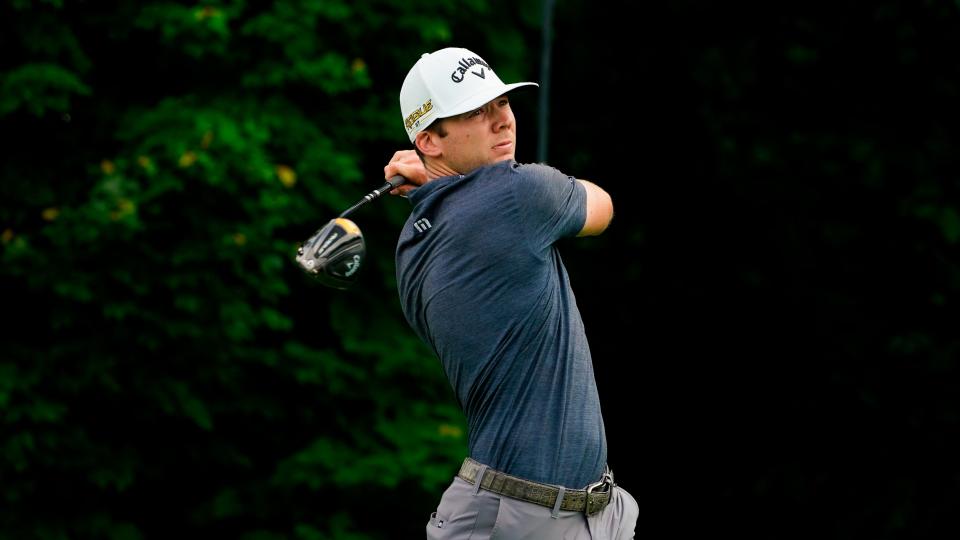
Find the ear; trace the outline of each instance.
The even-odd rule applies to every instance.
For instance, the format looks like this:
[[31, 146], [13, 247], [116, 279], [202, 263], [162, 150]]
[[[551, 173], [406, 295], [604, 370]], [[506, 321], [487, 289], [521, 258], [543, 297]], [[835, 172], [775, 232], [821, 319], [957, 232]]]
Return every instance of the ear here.
[[425, 130], [418, 133], [415, 139], [415, 144], [422, 154], [435, 158], [440, 156], [442, 153], [442, 148], [440, 145], [439, 137], [435, 132]]

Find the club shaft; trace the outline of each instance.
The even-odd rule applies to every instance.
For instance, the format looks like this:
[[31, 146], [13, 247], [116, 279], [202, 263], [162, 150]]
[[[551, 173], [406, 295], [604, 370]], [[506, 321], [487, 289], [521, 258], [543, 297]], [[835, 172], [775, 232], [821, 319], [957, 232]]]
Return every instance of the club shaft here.
[[383, 186], [371, 192], [358, 202], [343, 212], [339, 217], [346, 217], [361, 206], [400, 186], [407, 180], [400, 175], [396, 175], [388, 180]]

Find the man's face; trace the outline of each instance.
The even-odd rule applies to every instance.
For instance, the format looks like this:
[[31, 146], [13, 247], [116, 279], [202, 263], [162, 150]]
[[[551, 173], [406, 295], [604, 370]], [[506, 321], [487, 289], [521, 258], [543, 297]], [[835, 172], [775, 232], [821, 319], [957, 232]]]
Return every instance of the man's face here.
[[448, 136], [436, 140], [442, 151], [442, 158], [448, 165], [461, 174], [465, 174], [479, 167], [501, 161], [515, 159], [516, 125], [515, 118], [506, 95], [502, 95], [478, 108], [456, 116], [444, 119], [443, 126]]

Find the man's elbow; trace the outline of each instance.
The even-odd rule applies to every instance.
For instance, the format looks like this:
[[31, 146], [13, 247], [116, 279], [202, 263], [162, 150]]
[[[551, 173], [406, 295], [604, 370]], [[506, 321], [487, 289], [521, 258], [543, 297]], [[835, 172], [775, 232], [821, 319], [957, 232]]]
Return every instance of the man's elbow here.
[[605, 193], [605, 202], [603, 224], [600, 233], [606, 230], [612, 221], [614, 214], [614, 209], [612, 199], [609, 194]]
[[612, 200], [608, 193], [598, 189], [587, 209], [587, 217], [583, 228], [577, 236], [596, 236], [602, 233], [606, 230], [613, 218], [614, 212]]

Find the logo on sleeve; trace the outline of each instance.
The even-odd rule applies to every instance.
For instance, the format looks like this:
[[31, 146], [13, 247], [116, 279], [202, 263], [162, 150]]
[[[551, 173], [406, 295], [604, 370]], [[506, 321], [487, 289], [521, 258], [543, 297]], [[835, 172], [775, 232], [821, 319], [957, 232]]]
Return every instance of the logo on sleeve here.
[[423, 233], [430, 229], [432, 226], [429, 220], [425, 218], [421, 218], [413, 224], [414, 228], [419, 232], [417, 233]]

